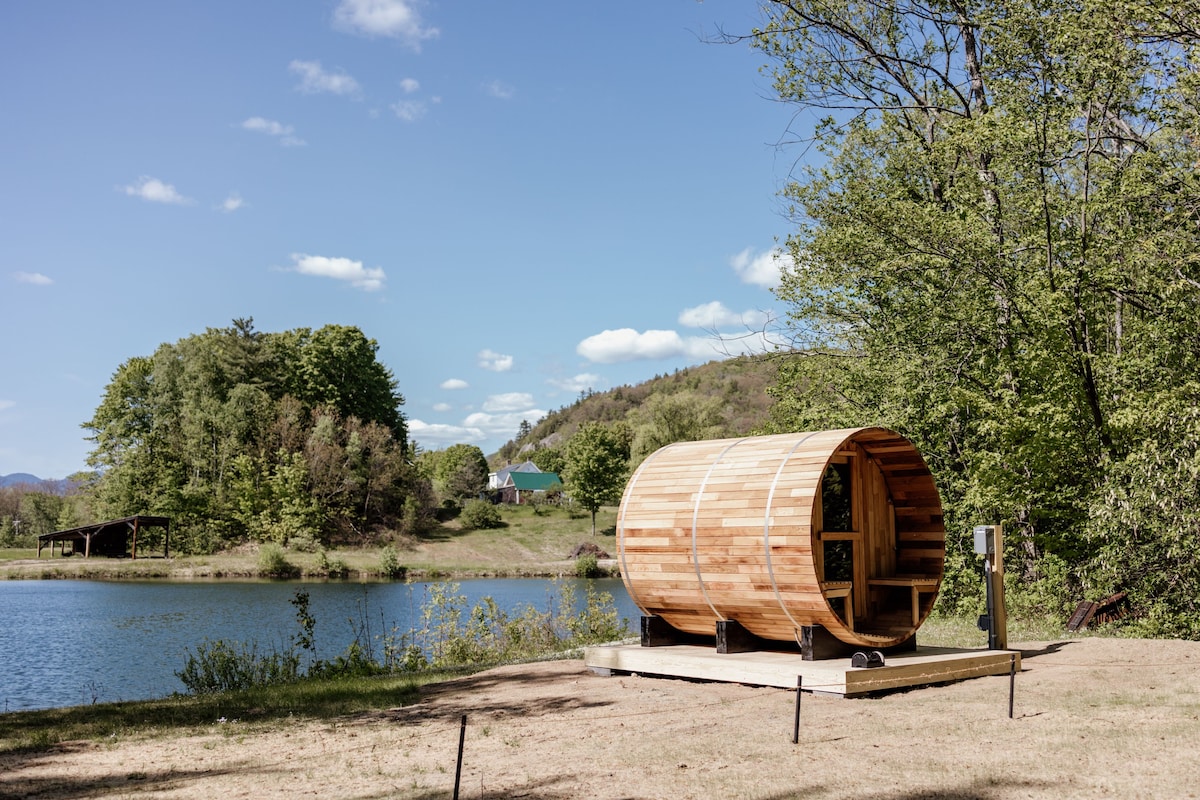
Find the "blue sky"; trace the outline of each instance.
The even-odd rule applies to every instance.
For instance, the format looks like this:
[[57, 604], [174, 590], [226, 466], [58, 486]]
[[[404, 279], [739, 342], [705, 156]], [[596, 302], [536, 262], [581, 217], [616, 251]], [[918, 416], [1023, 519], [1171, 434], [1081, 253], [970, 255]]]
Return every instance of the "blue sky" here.
[[777, 193], [797, 153], [778, 149], [792, 111], [773, 101], [760, 56], [744, 45], [706, 44], [705, 35], [749, 30], [758, 18], [753, 1], [635, 0], [595, 3], [530, 0], [518, 3], [357, 0], [46, 2], [15, 0], [0, 8], [0, 307], [0, 472], [62, 477], [84, 467], [89, 444], [80, 425], [91, 417], [115, 369], [128, 358], [245, 316], [262, 332], [352, 324], [379, 343], [379, 358], [397, 377], [413, 439], [428, 450], [466, 441], [492, 453], [520, 426], [574, 401], [582, 389], [607, 390], [762, 344], [754, 339], [723, 345], [713, 331], [739, 336], [779, 310], [771, 291], [780, 267], [771, 252], [789, 231]]

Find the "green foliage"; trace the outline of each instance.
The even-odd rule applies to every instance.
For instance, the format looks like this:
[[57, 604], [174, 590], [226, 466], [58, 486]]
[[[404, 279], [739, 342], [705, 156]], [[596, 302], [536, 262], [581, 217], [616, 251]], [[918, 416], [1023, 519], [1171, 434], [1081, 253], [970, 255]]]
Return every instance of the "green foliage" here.
[[565, 467], [565, 448], [557, 446], [537, 448], [528, 458], [543, 472], [551, 472], [561, 475]]
[[279, 544], [271, 542], [261, 546], [258, 554], [257, 565], [260, 576], [281, 579], [291, 578], [298, 576], [300, 571], [296, 565], [288, 561], [283, 549]]
[[499, 511], [490, 501], [475, 499], [466, 501], [459, 516], [460, 521], [464, 529], [473, 530], [478, 530], [499, 528], [504, 524]]
[[590, 512], [592, 519], [592, 534], [595, 535], [595, 513], [602, 505], [616, 503], [619, 499], [627, 478], [628, 451], [621, 437], [612, 427], [596, 423], [585, 423], [568, 442], [566, 460], [563, 476], [570, 499]]
[[575, 577], [588, 579], [602, 577], [604, 573], [599, 564], [597, 557], [594, 554], [586, 553], [577, 558], [575, 564]]
[[1198, 124], [1195, 15], [1173, 19], [1144, 4], [1035, 4], [1013, 0], [985, 6], [875, 5], [867, 15], [857, 3], [835, 0], [817, 5], [770, 2], [754, 43], [772, 62], [778, 96], [820, 119], [808, 143], [827, 160], [802, 172], [784, 191], [798, 225], [787, 245], [792, 264], [776, 293], [789, 308], [788, 332], [798, 352], [781, 367], [771, 430], [809, 430], [880, 424], [907, 434], [925, 455], [942, 491], [948, 532], [946, 605], [962, 608], [976, 602], [962, 545], [974, 522], [1002, 521], [1010, 533], [1014, 603], [1060, 610], [1085, 596], [1126, 588], [1139, 611], [1167, 631], [1192, 630], [1197, 618], [1195, 564], [1195, 439], [1187, 411], [1196, 407], [1194, 376], [1200, 363], [1200, 331], [1191, 320], [1200, 295], [1200, 233], [1193, 214], [1200, 193], [1192, 133]]
[[528, 605], [509, 615], [488, 596], [469, 609], [458, 585], [441, 583], [429, 586], [421, 608], [420, 627], [403, 633], [396, 629], [374, 636], [365, 621], [365, 608], [347, 650], [329, 662], [315, 658], [315, 618], [311, 615], [308, 592], [298, 591], [290, 602], [296, 609], [297, 630], [286, 651], [261, 653], [255, 644], [204, 641], [193, 654], [189, 649], [183, 669], [176, 673], [191, 695], [284, 684], [308, 677], [346, 680], [364, 676], [417, 672], [430, 669], [476, 667], [541, 657], [591, 644], [613, 641], [628, 636], [628, 625], [620, 619], [610, 594], [596, 591], [590, 583], [581, 604], [571, 583], [561, 582], [543, 612]]
[[692, 441], [719, 438], [727, 433], [722, 414], [728, 402], [722, 397], [705, 397], [689, 390], [674, 393], [651, 395], [642, 405], [630, 412], [629, 419], [633, 436], [630, 451], [633, 464], [638, 464], [659, 448], [677, 442]]
[[318, 560], [315, 568], [317, 573], [325, 577], [330, 578], [345, 579], [349, 574], [349, 568], [345, 561], [337, 557], [330, 559], [326, 551], [322, 549], [318, 551]]
[[424, 525], [432, 497], [407, 460], [407, 429], [399, 407], [404, 402], [389, 371], [374, 359], [378, 346], [355, 328], [336, 326], [268, 334], [255, 331], [251, 320], [236, 320], [230, 328], [214, 329], [159, 347], [151, 357], [133, 357], [118, 367], [93, 418], [84, 424], [95, 447], [88, 460], [100, 475], [88, 492], [95, 504], [89, 515], [107, 519], [141, 512], [171, 516], [180, 551], [210, 551], [242, 540], [273, 541], [305, 550], [347, 539], [362, 544], [395, 528]]
[[300, 677], [299, 659], [293, 652], [281, 653], [275, 651], [260, 653], [256, 645], [247, 645], [220, 640], [214, 641], [206, 640], [198, 645], [194, 654], [188, 651], [184, 668], [176, 673], [189, 693], [198, 695], [241, 690], [252, 687], [273, 685], [295, 681]]
[[483, 453], [476, 445], [456, 444], [442, 450], [422, 452], [417, 461], [419, 472], [430, 480], [440, 500], [458, 505], [465, 500], [478, 497], [486, 487], [488, 478], [487, 461]]
[[394, 579], [403, 577], [407, 571], [401, 564], [395, 547], [389, 544], [383, 547], [380, 554], [380, 573], [384, 578]]
[[469, 610], [457, 584], [436, 584], [430, 587], [422, 609], [422, 627], [413, 633], [412, 642], [428, 655], [427, 665], [433, 668], [472, 665], [478, 666], [530, 659], [587, 645], [615, 641], [628, 635], [628, 626], [620, 618], [610, 594], [596, 591], [590, 583], [581, 605], [571, 582], [559, 582], [555, 596], [548, 597], [548, 607], [543, 611], [527, 605], [511, 614], [502, 611], [491, 597], [485, 597]]

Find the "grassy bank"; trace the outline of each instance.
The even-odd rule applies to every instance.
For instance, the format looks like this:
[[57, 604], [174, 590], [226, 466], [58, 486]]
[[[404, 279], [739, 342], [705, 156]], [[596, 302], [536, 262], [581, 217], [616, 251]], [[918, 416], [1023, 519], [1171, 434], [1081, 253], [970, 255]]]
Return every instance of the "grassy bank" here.
[[213, 728], [227, 721], [239, 721], [239, 734], [273, 729], [279, 722], [300, 719], [328, 719], [374, 709], [398, 707], [413, 702], [421, 685], [447, 679], [448, 673], [431, 672], [406, 675], [314, 680], [201, 696], [174, 696], [157, 700], [111, 703], [0, 714], [0, 753], [43, 749], [63, 741], [89, 740], [108, 743], [159, 737], [171, 737]]
[[[615, 507], [603, 509], [597, 514], [597, 535], [592, 536], [589, 515], [552, 507], [501, 506], [503, 527], [487, 530], [466, 530], [454, 519], [424, 536], [403, 538], [392, 543], [405, 576], [416, 579], [450, 577], [551, 577], [574, 574], [574, 563], [569, 554], [581, 543], [590, 542], [615, 556]], [[50, 556], [47, 549], [38, 560], [36, 548], [0, 548], [0, 579], [216, 579], [261, 577], [257, 546], [247, 545], [225, 553], [203, 556], [174, 555], [164, 560], [161, 555], [131, 559], [90, 558]], [[330, 567], [345, 566], [345, 577], [352, 579], [384, 579], [382, 547], [362, 548], [335, 548], [322, 553], [285, 550], [285, 557], [305, 578], [330, 578]]]

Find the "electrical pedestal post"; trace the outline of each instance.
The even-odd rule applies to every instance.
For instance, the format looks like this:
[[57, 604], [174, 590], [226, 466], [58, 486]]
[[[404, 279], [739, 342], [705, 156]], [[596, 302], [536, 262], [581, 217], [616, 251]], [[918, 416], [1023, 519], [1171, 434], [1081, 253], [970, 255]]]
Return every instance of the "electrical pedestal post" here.
[[988, 647], [993, 650], [1007, 650], [1007, 622], [1004, 589], [1003, 541], [1003, 524], [975, 526], [973, 530], [975, 552], [985, 556], [985, 579], [987, 603], [987, 612], [980, 620], [980, 629], [988, 631]]

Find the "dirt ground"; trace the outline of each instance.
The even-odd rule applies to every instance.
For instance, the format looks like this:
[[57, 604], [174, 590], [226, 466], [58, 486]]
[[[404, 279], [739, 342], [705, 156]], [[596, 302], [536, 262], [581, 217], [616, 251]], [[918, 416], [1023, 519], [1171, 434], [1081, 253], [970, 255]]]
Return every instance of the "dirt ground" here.
[[1085, 639], [1023, 645], [1023, 670], [1016, 680], [1014, 719], [1008, 719], [1009, 677], [989, 677], [858, 700], [803, 694], [799, 745], [792, 742], [796, 693], [775, 689], [631, 676], [596, 677], [578, 660], [501, 668], [428, 688], [418, 704], [320, 723], [298, 720], [263, 733], [234, 720], [216, 721], [203, 733], [152, 739], [74, 742], [44, 752], [0, 757], [0, 796], [50, 798], [131, 797], [142, 798], [449, 798], [453, 793], [461, 720], [467, 715], [460, 792], [462, 798], [865, 798], [869, 800], [989, 800], [1007, 798], [1197, 798], [1200, 789], [1200, 642]]

